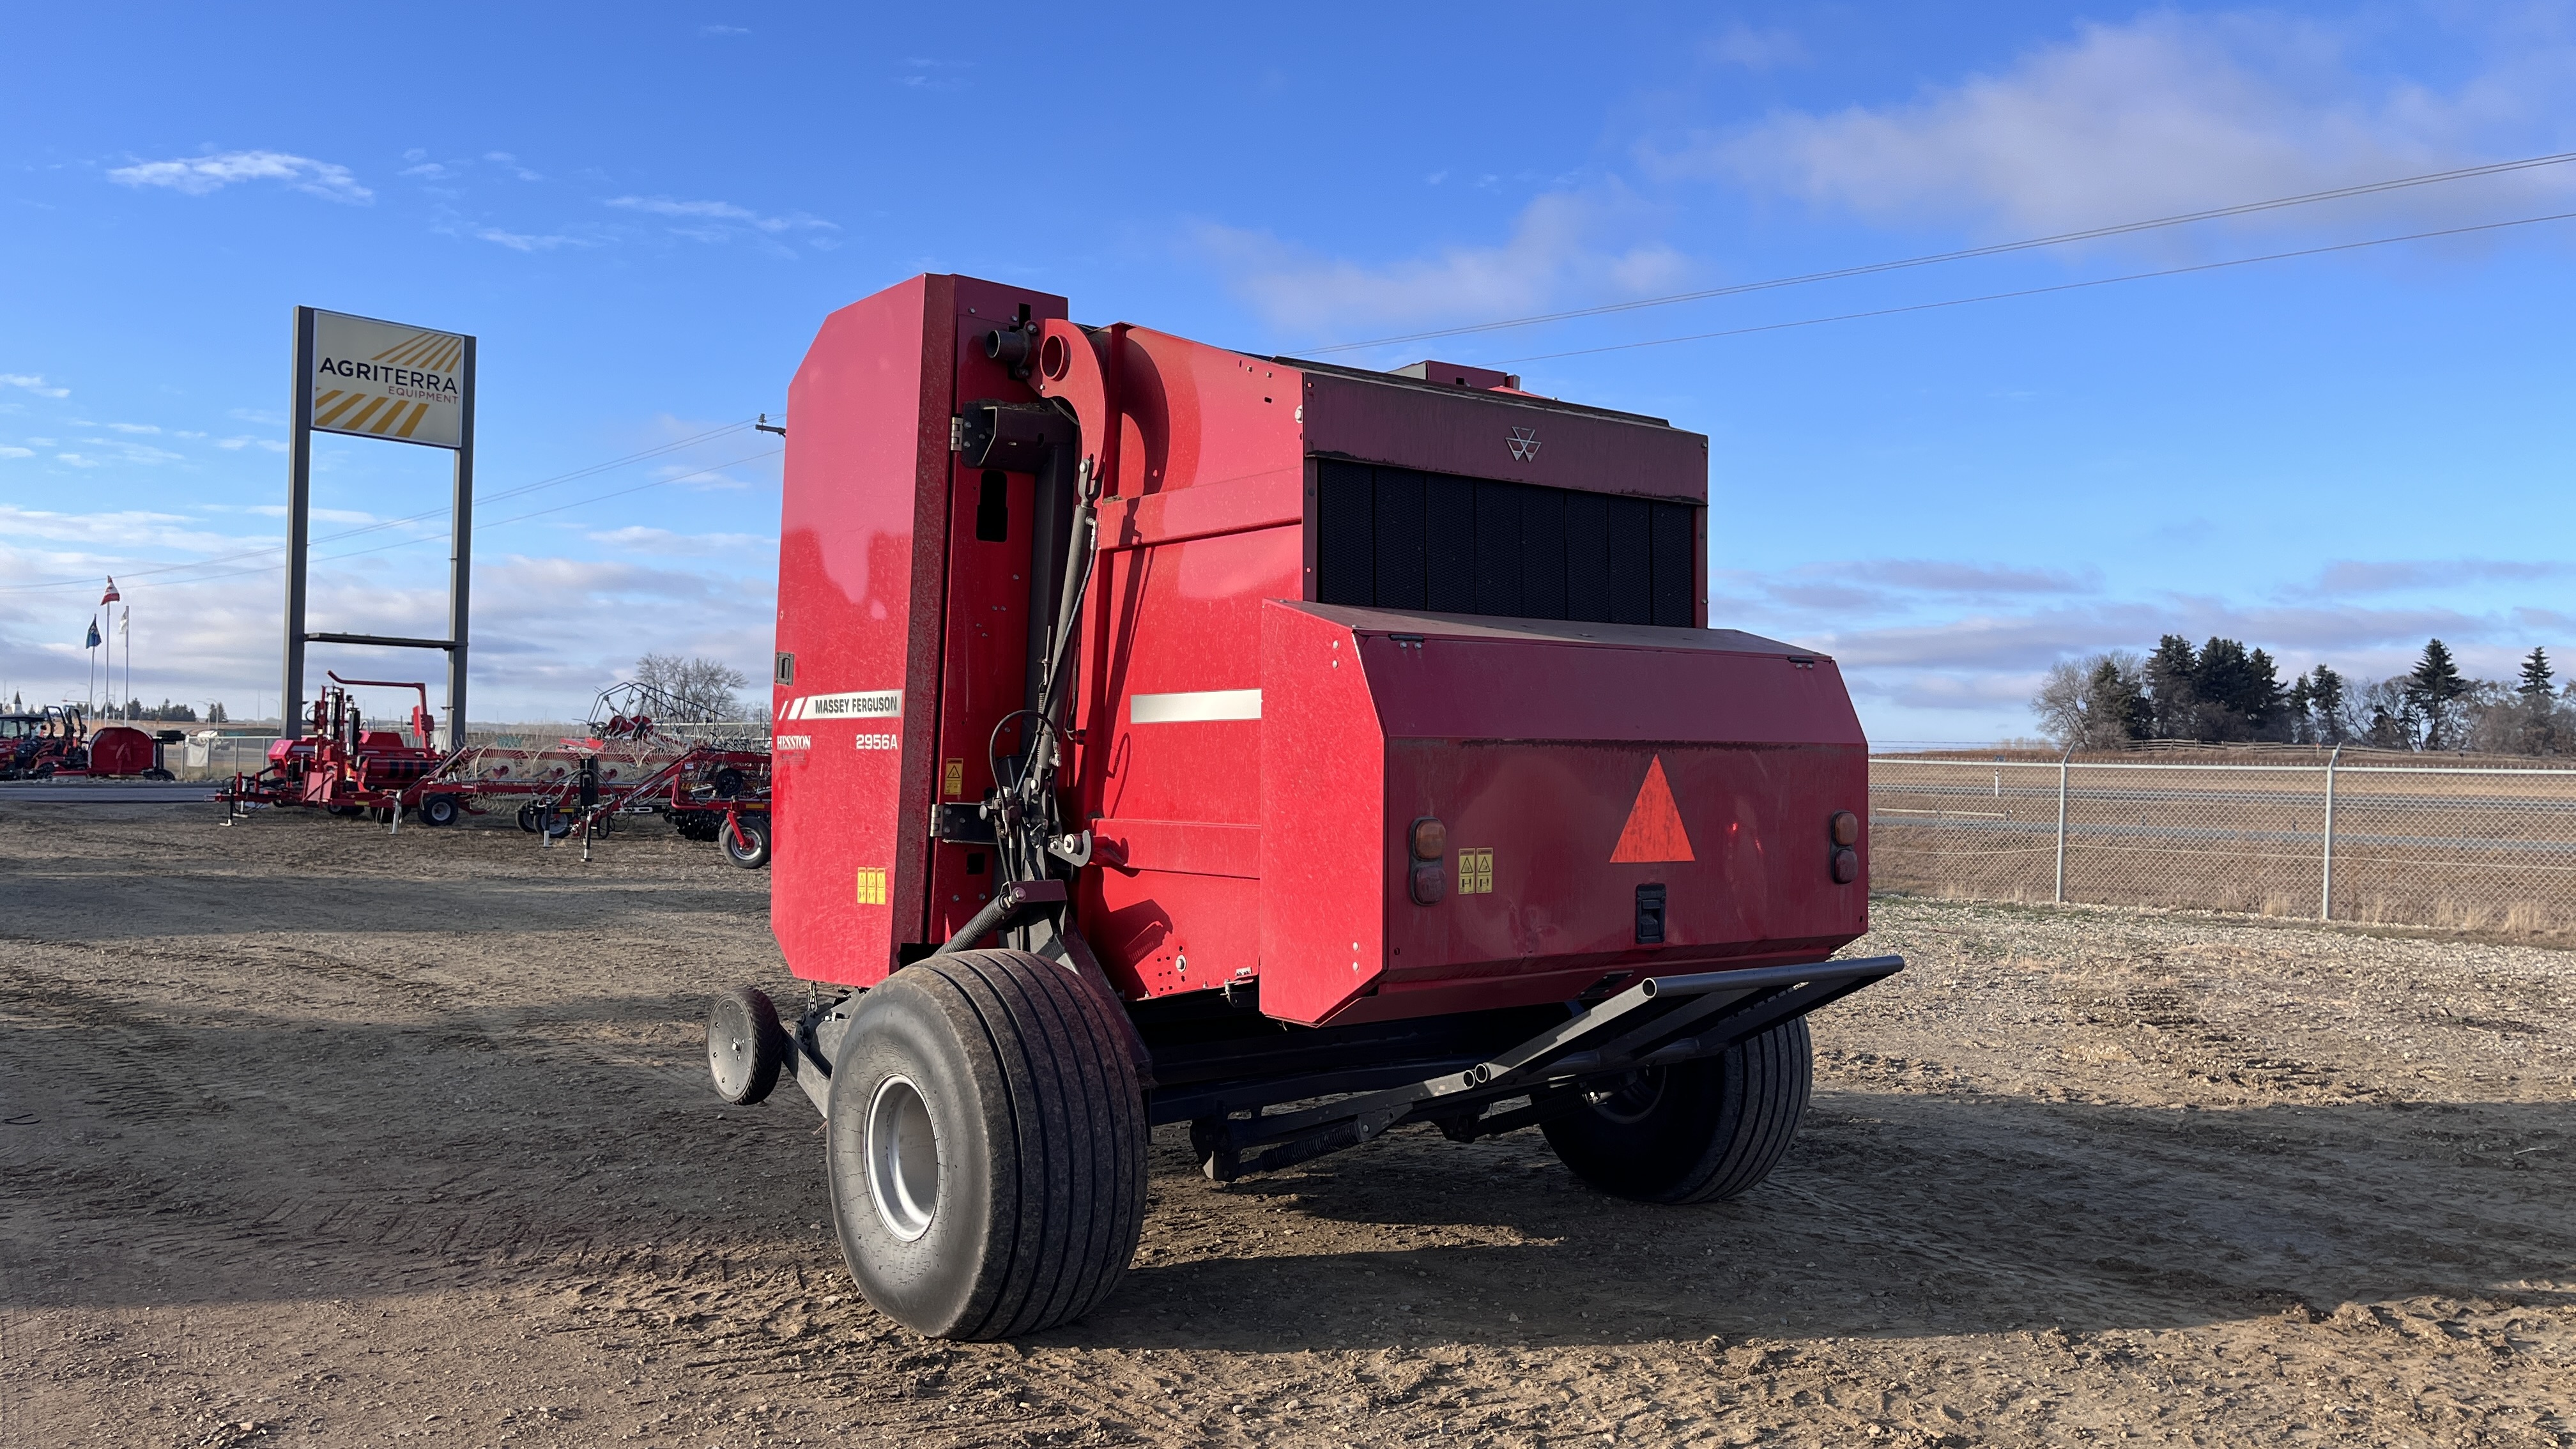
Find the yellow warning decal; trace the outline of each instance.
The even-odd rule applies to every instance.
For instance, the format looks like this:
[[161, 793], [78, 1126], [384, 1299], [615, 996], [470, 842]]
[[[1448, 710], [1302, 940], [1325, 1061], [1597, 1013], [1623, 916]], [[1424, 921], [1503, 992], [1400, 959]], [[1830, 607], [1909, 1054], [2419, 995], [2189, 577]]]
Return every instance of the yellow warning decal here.
[[1457, 893], [1462, 895], [1491, 893], [1493, 889], [1493, 867], [1494, 853], [1491, 848], [1462, 848], [1458, 855], [1458, 878]]
[[856, 903], [860, 905], [884, 905], [888, 903], [887, 888], [888, 871], [883, 868], [871, 868], [861, 867], [856, 871]]
[[952, 758], [944, 761], [943, 776], [943, 795], [947, 798], [961, 798], [964, 793], [964, 771], [965, 763], [963, 759]]

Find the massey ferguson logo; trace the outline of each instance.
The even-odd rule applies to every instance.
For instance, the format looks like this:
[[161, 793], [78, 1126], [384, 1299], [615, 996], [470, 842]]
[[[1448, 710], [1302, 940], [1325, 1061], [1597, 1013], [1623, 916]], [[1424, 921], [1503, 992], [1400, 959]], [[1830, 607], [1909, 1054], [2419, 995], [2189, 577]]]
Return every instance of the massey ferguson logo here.
[[1512, 458], [1516, 461], [1532, 461], [1541, 447], [1535, 427], [1515, 427], [1510, 430], [1508, 444]]

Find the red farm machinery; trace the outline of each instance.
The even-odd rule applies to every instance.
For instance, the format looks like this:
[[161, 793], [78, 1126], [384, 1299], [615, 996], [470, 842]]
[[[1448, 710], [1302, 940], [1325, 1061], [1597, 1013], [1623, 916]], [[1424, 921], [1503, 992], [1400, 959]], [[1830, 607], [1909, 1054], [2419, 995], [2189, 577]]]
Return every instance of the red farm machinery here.
[[147, 731], [123, 724], [91, 724], [81, 705], [48, 705], [35, 710], [0, 714], [0, 780], [70, 777], [132, 777], [165, 782], [176, 778], [166, 765], [165, 746], [185, 739], [184, 733], [176, 730]]
[[1502, 372], [1430, 362], [1392, 374], [1229, 351], [1131, 325], [1074, 326], [1063, 298], [959, 276], [919, 276], [830, 315], [792, 382], [774, 682], [773, 931], [810, 1001], [796, 1020], [749, 986], [711, 1003], [709, 1066], [728, 1102], [759, 1101], [786, 1071], [825, 1117], [829, 1198], [846, 1264], [873, 1305], [925, 1335], [996, 1339], [1071, 1321], [1112, 1291], [1139, 1240], [1150, 1128], [1182, 1122], [1209, 1178], [1275, 1171], [1419, 1122], [1461, 1141], [1536, 1126], [1579, 1178], [1617, 1196], [1680, 1205], [1730, 1196], [1760, 1183], [1792, 1139], [1810, 1092], [1809, 1011], [1902, 969], [1897, 957], [1835, 958], [1867, 930], [1866, 742], [1832, 659], [1707, 623], [1707, 440], [1657, 419], [1530, 395]]
[[[585, 844], [610, 834], [620, 815], [665, 814], [686, 838], [718, 842], [730, 863], [749, 869], [764, 868], [770, 857], [768, 752], [754, 731], [677, 720], [689, 712], [680, 702], [642, 684], [620, 684], [598, 695], [587, 735], [528, 746], [495, 742], [440, 749], [424, 683], [345, 679], [334, 673], [304, 720], [307, 733], [275, 742], [260, 773], [236, 777], [219, 795], [236, 807], [303, 805], [392, 824], [407, 813], [427, 825], [442, 826], [495, 807], [515, 809], [518, 825], [550, 842], [576, 836]], [[404, 731], [383, 729], [358, 709], [356, 688], [406, 689], [416, 696]]]
[[[467, 807], [466, 790], [456, 782], [440, 777], [452, 754], [436, 746], [436, 728], [423, 683], [344, 679], [334, 672], [302, 721], [304, 732], [275, 740], [259, 773], [235, 776], [217, 795], [236, 811], [247, 807], [297, 805], [316, 807], [336, 816], [368, 816], [390, 824], [408, 812], [425, 825], [452, 825]], [[355, 688], [411, 689], [416, 699], [403, 730], [386, 729], [359, 710]]]

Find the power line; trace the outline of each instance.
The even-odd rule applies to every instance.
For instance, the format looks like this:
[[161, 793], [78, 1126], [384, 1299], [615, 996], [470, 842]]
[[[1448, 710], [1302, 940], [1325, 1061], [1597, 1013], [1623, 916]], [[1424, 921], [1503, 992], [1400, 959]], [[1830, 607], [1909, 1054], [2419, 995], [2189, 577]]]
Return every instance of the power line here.
[[[752, 420], [740, 420], [696, 435], [494, 493], [477, 495], [478, 505], [531, 493], [641, 462], [754, 427]], [[186, 562], [148, 568], [111, 570], [125, 573], [129, 579], [142, 579], [286, 551], [282, 543]], [[333, 542], [412, 523], [446, 517], [453, 508], [441, 507], [394, 519], [382, 520], [307, 540], [309, 545]], [[0, 592], [50, 591], [88, 587], [86, 578], [0, 586]], [[204, 580], [163, 580], [175, 583], [196, 582]], [[209, 577], [231, 577], [234, 573]]]
[[2329, 201], [2576, 162], [2576, 151], [2531, 157], [2198, 211], [2041, 237], [1656, 297], [1326, 346], [1309, 350], [1318, 355], [1518, 328], [1551, 322], [1618, 313], [2012, 253]]
[[1556, 359], [1714, 339], [1917, 312], [2091, 288], [2125, 282], [2189, 274], [2284, 260], [2576, 219], [2575, 211], [2316, 247], [2017, 290], [1656, 339], [1504, 359], [1514, 363]]

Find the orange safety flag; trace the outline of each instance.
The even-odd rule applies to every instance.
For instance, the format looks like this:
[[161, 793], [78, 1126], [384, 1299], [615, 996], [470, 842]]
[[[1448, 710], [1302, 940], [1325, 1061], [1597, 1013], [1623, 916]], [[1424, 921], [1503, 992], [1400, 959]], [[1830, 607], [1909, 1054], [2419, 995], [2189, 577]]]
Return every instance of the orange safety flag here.
[[1641, 863], [1696, 860], [1658, 754], [1653, 759], [1610, 860], [1614, 863]]

